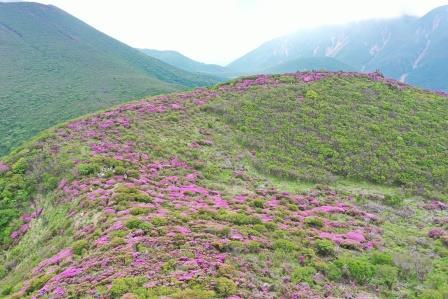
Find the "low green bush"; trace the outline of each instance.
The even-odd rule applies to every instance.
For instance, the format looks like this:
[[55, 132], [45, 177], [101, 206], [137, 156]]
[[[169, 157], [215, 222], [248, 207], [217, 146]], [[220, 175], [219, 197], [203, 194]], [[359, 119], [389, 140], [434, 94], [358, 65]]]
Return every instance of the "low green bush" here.
[[323, 220], [321, 218], [315, 217], [307, 217], [304, 219], [304, 223], [309, 226], [312, 227], [320, 228], [323, 227]]
[[375, 275], [376, 271], [376, 267], [368, 261], [368, 259], [364, 257], [340, 257], [335, 263], [341, 270], [343, 275], [345, 275], [350, 279], [362, 285], [368, 283], [372, 280]]
[[150, 223], [143, 221], [137, 218], [131, 218], [127, 220], [125, 226], [130, 229], [141, 229], [146, 232], [148, 232], [151, 230], [152, 226]]
[[40, 276], [31, 281], [30, 284], [26, 290], [26, 294], [30, 294], [42, 288], [52, 277], [53, 276], [49, 275], [45, 274], [45, 275]]
[[393, 260], [391, 255], [387, 253], [378, 251], [373, 251], [370, 255], [370, 260], [373, 264], [378, 265], [393, 265]]
[[73, 254], [78, 255], [82, 255], [84, 252], [88, 247], [88, 242], [85, 240], [81, 240], [74, 242], [72, 245], [72, 250]]
[[316, 272], [316, 269], [312, 267], [306, 266], [304, 267], [299, 267], [295, 269], [294, 270], [291, 275], [291, 280], [293, 283], [297, 283], [301, 282], [306, 283], [310, 285], [314, 284], [313, 277], [313, 276]]
[[317, 253], [324, 256], [328, 256], [334, 254], [335, 247], [333, 243], [329, 240], [323, 239], [322, 240], [318, 240], [315, 242], [315, 246]]
[[147, 215], [149, 211], [149, 209], [147, 208], [138, 207], [130, 209], [130, 214], [135, 216], [140, 215]]
[[138, 289], [143, 287], [143, 284], [148, 280], [144, 277], [142, 276], [138, 276], [136, 277], [132, 277], [118, 278], [113, 280], [112, 283], [110, 290], [110, 295], [114, 298], [119, 298], [123, 295], [130, 292], [134, 292]]
[[91, 175], [96, 173], [99, 172], [100, 168], [100, 166], [94, 163], [81, 163], [83, 164], [79, 164], [77, 168], [80, 175], [85, 176]]
[[387, 286], [391, 290], [396, 283], [397, 283], [398, 279], [398, 270], [396, 267], [389, 265], [380, 265], [376, 267], [375, 279], [374, 280], [376, 284]]
[[216, 281], [216, 290], [219, 295], [224, 296], [229, 296], [235, 294], [237, 290], [237, 285], [231, 280], [225, 277], [219, 277]]
[[273, 249], [285, 252], [294, 252], [297, 248], [297, 246], [292, 242], [288, 240], [284, 239], [278, 239], [280, 240], [276, 240], [273, 244]]

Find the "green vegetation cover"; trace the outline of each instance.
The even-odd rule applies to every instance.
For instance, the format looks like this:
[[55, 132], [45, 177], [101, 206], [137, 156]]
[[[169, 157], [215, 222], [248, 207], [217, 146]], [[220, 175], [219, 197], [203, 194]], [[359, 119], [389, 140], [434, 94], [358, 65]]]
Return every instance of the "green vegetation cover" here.
[[42, 130], [66, 120], [120, 103], [145, 96], [181, 90], [199, 86], [213, 85], [220, 79], [206, 75], [194, 74], [178, 69], [146, 55], [98, 31], [56, 7], [33, 3], [0, 3], [0, 156]]
[[447, 97], [407, 86], [377, 74], [308, 72], [293, 74], [244, 78], [210, 88], [155, 97], [119, 106], [104, 112], [71, 121], [47, 131], [1, 160], [0, 165], [0, 296], [15, 298], [70, 298], [87, 297], [134, 298], [357, 298], [446, 298], [448, 275], [447, 135]]

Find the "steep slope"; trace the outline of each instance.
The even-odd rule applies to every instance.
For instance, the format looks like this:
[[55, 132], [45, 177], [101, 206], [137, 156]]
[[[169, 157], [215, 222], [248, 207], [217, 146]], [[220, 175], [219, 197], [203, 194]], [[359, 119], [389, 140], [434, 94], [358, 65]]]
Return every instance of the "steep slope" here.
[[151, 49], [141, 49], [142, 52], [150, 56], [160, 60], [166, 63], [176, 67], [190, 72], [211, 74], [219, 76], [223, 76], [228, 77], [232, 72], [231, 70], [221, 66], [213, 64], [207, 64], [196, 61], [187, 57], [176, 51], [163, 51]]
[[62, 121], [118, 103], [146, 95], [157, 94], [203, 85], [211, 85], [219, 80], [209, 76], [189, 73], [175, 68], [160, 61], [149, 57], [130, 47], [102, 33], [55, 7], [32, 3], [0, 3], [0, 155], [5, 154], [8, 150], [42, 130]]
[[446, 74], [448, 57], [446, 49], [448, 45], [448, 6], [442, 6], [430, 12], [421, 18], [406, 16], [400, 18], [388, 20], [375, 20], [336, 26], [331, 26], [310, 30], [303, 31], [267, 42], [229, 65], [233, 70], [249, 72], [257, 72], [297, 58], [316, 57], [331, 57], [354, 67], [359, 71], [371, 71], [380, 70], [386, 75], [415, 85], [433, 89], [448, 90], [448, 82]]
[[329, 57], [310, 57], [306, 58], [300, 58], [293, 60], [291, 60], [273, 67], [267, 69], [262, 72], [267, 74], [278, 73], [284, 73], [302, 71], [320, 70], [335, 71], [353, 71], [354, 68], [333, 58]]
[[448, 111], [447, 96], [415, 89], [375, 73], [367, 74], [319, 72], [245, 78], [212, 88], [162, 96], [127, 104], [55, 127], [5, 158], [0, 164], [0, 223], [2, 246], [0, 250], [0, 288], [2, 296], [25, 298], [109, 297], [114, 298], [316, 298], [329, 297], [344, 298], [375, 297], [442, 298], [447, 295], [448, 261], [447, 206], [446, 202], [448, 160], [446, 115]]

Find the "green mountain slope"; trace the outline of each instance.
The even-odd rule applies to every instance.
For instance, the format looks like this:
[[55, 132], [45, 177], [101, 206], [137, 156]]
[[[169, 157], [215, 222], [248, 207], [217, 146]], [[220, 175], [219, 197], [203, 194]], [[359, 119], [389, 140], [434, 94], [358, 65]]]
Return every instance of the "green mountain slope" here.
[[320, 70], [335, 71], [353, 71], [354, 68], [333, 58], [329, 57], [308, 57], [306, 58], [300, 58], [282, 63], [276, 66], [267, 69], [262, 72], [265, 73], [284, 73], [302, 71]]
[[412, 84], [427, 88], [448, 91], [447, 69], [448, 53], [445, 49], [448, 47], [448, 6], [442, 6], [431, 11], [421, 18], [408, 16], [387, 20], [374, 20], [342, 25], [330, 26], [314, 29], [301, 31], [294, 34], [269, 41], [233, 62], [227, 66], [241, 72], [259, 72], [283, 63], [300, 58], [317, 57], [330, 57], [352, 66], [358, 71], [372, 71], [379, 70], [387, 76]]
[[49, 130], [4, 158], [0, 163], [0, 288], [2, 296], [16, 298], [44, 297], [177, 298], [405, 298], [443, 298], [447, 295], [448, 267], [448, 201], [447, 97], [410, 87], [374, 74], [308, 72], [293, 74], [244, 78], [212, 88], [155, 97], [119, 106], [107, 111], [71, 121]]
[[213, 77], [185, 72], [145, 55], [134, 49], [102, 33], [55, 7], [32, 3], [0, 3], [0, 155], [4, 154], [13, 147], [44, 129], [62, 121], [118, 103], [146, 95], [157, 94], [204, 85], [211, 85], [219, 80]]
[[142, 52], [150, 56], [160, 60], [166, 63], [176, 67], [190, 72], [212, 74], [218, 76], [222, 76], [227, 77], [231, 75], [232, 71], [229, 69], [218, 65], [212, 64], [207, 64], [196, 61], [187, 57], [176, 51], [163, 51], [151, 49], [141, 49]]

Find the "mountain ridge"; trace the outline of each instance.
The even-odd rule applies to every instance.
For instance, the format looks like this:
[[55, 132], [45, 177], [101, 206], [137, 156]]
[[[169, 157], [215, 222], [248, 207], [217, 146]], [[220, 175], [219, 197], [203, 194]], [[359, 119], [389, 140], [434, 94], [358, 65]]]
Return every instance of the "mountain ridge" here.
[[41, 130], [62, 121], [124, 101], [148, 95], [162, 93], [204, 85], [210, 85], [222, 80], [216, 77], [185, 72], [146, 55], [102, 33], [54, 6], [31, 3], [21, 2], [17, 3], [1, 3], [0, 18], [0, 90], [0, 101], [4, 104], [0, 113], [0, 155], [4, 154], [12, 148]]
[[169, 64], [187, 71], [192, 72], [203, 73], [217, 75], [223, 75], [227, 76], [232, 71], [224, 67], [216, 64], [208, 64], [196, 61], [184, 55], [177, 51], [171, 50], [167, 50], [143, 49], [139, 49], [144, 53], [149, 56], [159, 59]]
[[421, 17], [403, 16], [395, 19], [371, 20], [342, 25], [326, 26], [320, 28], [300, 31], [294, 34], [277, 38], [267, 42], [231, 63], [228, 66], [239, 71], [248, 70], [252, 72], [259, 72], [265, 69], [290, 60], [302, 57], [332, 57], [355, 67], [357, 71], [370, 71], [379, 70], [387, 76], [403, 80], [411, 84], [433, 89], [448, 90], [448, 83], [445, 79], [447, 67], [444, 63], [447, 59], [444, 49], [448, 43], [447, 28], [447, 6], [442, 6], [431, 11]]

